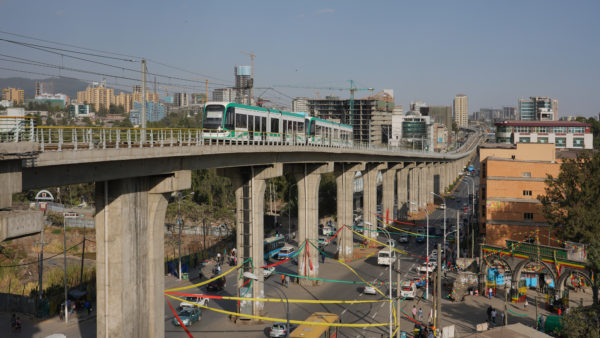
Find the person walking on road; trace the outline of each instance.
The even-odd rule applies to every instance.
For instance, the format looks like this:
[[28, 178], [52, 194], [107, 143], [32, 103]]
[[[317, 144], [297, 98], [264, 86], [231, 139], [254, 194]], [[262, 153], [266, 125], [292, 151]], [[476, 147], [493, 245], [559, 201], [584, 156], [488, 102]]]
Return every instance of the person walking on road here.
[[219, 253], [221, 252], [217, 253], [217, 265], [221, 263], [221, 253]]
[[419, 308], [418, 313], [418, 319], [421, 323], [423, 318], [423, 313], [422, 308]]
[[413, 319], [416, 319], [417, 311], [416, 307], [417, 306], [413, 305], [412, 312]]
[[281, 274], [281, 281], [282, 287], [285, 283], [285, 275]]
[[496, 321], [496, 316], [497, 314], [496, 309], [493, 309], [491, 313], [492, 320], [492, 324], [493, 322], [495, 325]]
[[505, 325], [505, 313], [503, 312], [501, 312], [501, 325]]
[[528, 309], [527, 308], [528, 302], [526, 297], [524, 304], [524, 310]]
[[490, 300], [492, 297], [492, 288], [490, 287], [488, 291], [489, 297]]

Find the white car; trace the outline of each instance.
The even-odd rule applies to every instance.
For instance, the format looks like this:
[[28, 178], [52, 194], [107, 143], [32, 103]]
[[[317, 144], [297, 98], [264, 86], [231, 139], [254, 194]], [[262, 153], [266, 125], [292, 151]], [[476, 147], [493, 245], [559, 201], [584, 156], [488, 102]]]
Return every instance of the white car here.
[[370, 285], [366, 285], [363, 290], [363, 293], [366, 294], [372, 295], [376, 295], [377, 293], [374, 287]]
[[441, 210], [445, 210], [446, 208], [446, 206], [443, 202], [441, 205], [440, 203], [439, 209]]
[[418, 272], [424, 273], [429, 272], [433, 272], [435, 269], [437, 265], [435, 262], [429, 262], [429, 264], [425, 263], [417, 268]]
[[398, 242], [403, 243], [407, 243], [409, 242], [409, 238], [408, 235], [401, 235], [399, 238]]
[[401, 285], [401, 297], [403, 297], [407, 299], [414, 299], [416, 296], [417, 291], [417, 287], [415, 283], [412, 283], [408, 281], [407, 282], [403, 282]]
[[396, 246], [396, 241], [392, 239], [393, 240], [388, 240], [385, 242], [386, 246], [393, 248], [397, 247]]
[[278, 322], [279, 323], [273, 323], [270, 329], [269, 330], [269, 336], [272, 337], [285, 337], [287, 336], [286, 327], [286, 323], [282, 323]]
[[185, 297], [185, 301], [180, 303], [179, 307], [180, 309], [187, 308], [192, 308], [197, 307], [196, 305], [204, 306], [208, 306], [209, 298], [199, 297], [187, 296], [189, 297]]
[[266, 267], [268, 268], [264, 268], [263, 271], [264, 279], [266, 279], [270, 277], [273, 273], [275, 271], [275, 267]]

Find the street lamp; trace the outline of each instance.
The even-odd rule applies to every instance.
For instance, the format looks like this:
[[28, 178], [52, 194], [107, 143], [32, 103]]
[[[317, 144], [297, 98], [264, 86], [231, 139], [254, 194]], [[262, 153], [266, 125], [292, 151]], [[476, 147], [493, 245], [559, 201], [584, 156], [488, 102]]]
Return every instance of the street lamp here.
[[[429, 222], [428, 211], [427, 207], [425, 207], [426, 215], [426, 288], [425, 299], [428, 299], [429, 285], [429, 233]], [[413, 202], [409, 202], [412, 204], [417, 205], [417, 204]]]
[[68, 323], [68, 297], [67, 276], [67, 268], [66, 247], [66, 225], [64, 213], [63, 214], [63, 235], [64, 257], [64, 282], [65, 304], [65, 323]]
[[288, 229], [288, 242], [291, 242], [291, 199], [290, 195], [291, 189], [293, 186], [296, 186], [296, 183], [295, 183], [288, 187]]
[[443, 227], [444, 231], [443, 240], [443, 246], [445, 249], [446, 243], [446, 210], [448, 206], [447, 206], [445, 198], [442, 196], [433, 192], [430, 193], [434, 195], [439, 197], [443, 200], [444, 208], [444, 214]]
[[[399, 260], [399, 256], [395, 255], [394, 250], [390, 247], [390, 253], [389, 276], [389, 330], [389, 334], [391, 338], [393, 334], [393, 327], [392, 306], [392, 269], [393, 265], [392, 258], [392, 253]], [[392, 243], [392, 239], [389, 231], [384, 228], [380, 223], [378, 226], [387, 236], [389, 241], [388, 243]], [[364, 223], [372, 227], [372, 225], [368, 221]], [[400, 288], [400, 284], [396, 287]]]
[[[285, 293], [277, 288], [273, 288], [280, 294], [280, 297], [283, 303], [283, 298], [285, 298], [286, 304], [286, 322], [287, 320], [286, 327], [286, 337], [289, 337], [290, 326], [289, 317], [289, 301]], [[249, 271], [245, 271], [243, 274], [243, 277], [254, 280], [255, 281], [260, 282], [264, 284], [264, 282], [259, 280], [259, 279], [256, 275]], [[282, 298], [281, 296], [282, 294], [283, 296]]]
[[[468, 179], [471, 180], [472, 186], [472, 212], [471, 212], [474, 216], [475, 199], [474, 182], [474, 180], [470, 177], [466, 177], [465, 175], [464, 179]], [[468, 188], [468, 183], [467, 186]]]
[[181, 216], [180, 207], [180, 203], [182, 199], [186, 197], [194, 194], [194, 192], [190, 192], [190, 193], [184, 196], [183, 197], [179, 191], [176, 196], [177, 196], [178, 207], [177, 216], [177, 224], [179, 228], [178, 241], [178, 247], [179, 245], [178, 252], [178, 280], [182, 280], [182, 272], [181, 251], [181, 236], [183, 224], [183, 220]]

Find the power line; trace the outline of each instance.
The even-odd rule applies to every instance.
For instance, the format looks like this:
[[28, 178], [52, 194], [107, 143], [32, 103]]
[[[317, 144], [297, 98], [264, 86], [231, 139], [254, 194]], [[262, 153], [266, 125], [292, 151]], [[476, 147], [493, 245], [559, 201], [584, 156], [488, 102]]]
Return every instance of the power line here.
[[[0, 41], [4, 41], [10, 43], [15, 44], [34, 49], [75, 59], [83, 61], [97, 64], [118, 69], [125, 70], [137, 73], [140, 73], [140, 70], [119, 66], [106, 63], [66, 54], [54, 51], [54, 50], [58, 50], [66, 52], [79, 54], [90, 55], [101, 57], [100, 55], [80, 52], [58, 48], [39, 45], [23, 42], [5, 39], [0, 38]], [[196, 83], [200, 83], [200, 80], [196, 79], [190, 79], [167, 75], [149, 72], [146, 74], [170, 79]], [[225, 84], [220, 83], [216, 83], [216, 84], [225, 86]], [[132, 61], [131, 59], [126, 61]]]
[[[0, 268], [6, 268], [23, 266], [35, 264], [39, 264], [40, 261], [38, 260], [36, 261], [34, 261], [26, 263], [11, 265], [0, 265]], [[45, 261], [51, 259], [59, 255], [65, 254], [64, 253], [64, 251], [53, 256], [45, 258], [42, 260]], [[74, 248], [83, 243], [83, 241], [80, 242], [65, 250], [68, 251], [69, 251]]]
[[[19, 37], [54, 44], [59, 45], [91, 51], [107, 54], [111, 54], [116, 55], [133, 58], [141, 59], [144, 57], [113, 52], [109, 52], [96, 49], [88, 48], [75, 45], [58, 42], [49, 40], [41, 39], [25, 35], [8, 32], [0, 30], [0, 33], [6, 34]], [[220, 81], [229, 82], [229, 80], [222, 79], [204, 74], [169, 65], [155, 60], [150, 59], [146, 59], [146, 60], [168, 68], [174, 69], [182, 72], [194, 74], [205, 77], [211, 79]], [[104, 57], [103, 55], [98, 57]], [[228, 86], [224, 84], [220, 85]]]

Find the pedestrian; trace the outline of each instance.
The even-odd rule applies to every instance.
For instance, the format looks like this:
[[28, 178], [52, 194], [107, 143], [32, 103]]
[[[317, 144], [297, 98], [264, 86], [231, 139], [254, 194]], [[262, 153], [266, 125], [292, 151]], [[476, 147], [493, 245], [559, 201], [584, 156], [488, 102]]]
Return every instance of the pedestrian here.
[[14, 330], [16, 331], [20, 331], [22, 326], [21, 320], [20, 317], [16, 317], [15, 325]]
[[325, 260], [325, 255], [326, 254], [322, 253], [321, 254], [322, 263], [324, 264]]
[[415, 305], [413, 305], [412, 312], [413, 319], [416, 319], [417, 310]]
[[219, 251], [217, 254], [217, 256], [216, 263], [219, 264], [220, 264], [221, 259], [221, 255]]
[[501, 312], [501, 325], [504, 325], [505, 323], [505, 313], [503, 312]]
[[421, 321], [422, 321], [423, 317], [423, 313], [422, 308], [419, 308], [418, 313], [418, 320]]
[[433, 311], [434, 310], [430, 309], [428, 321], [429, 325], [431, 326], [433, 322]]
[[524, 310], [528, 309], [527, 308], [528, 302], [526, 297], [524, 304]]
[[489, 297], [490, 300], [492, 297], [492, 288], [490, 287], [488, 291]]
[[221, 273], [221, 266], [219, 265], [217, 265], [216, 270], [218, 275], [222, 274]]
[[488, 306], [486, 313], [487, 313], [487, 321], [490, 322], [491, 322], [491, 318], [492, 308], [491, 306]]
[[491, 315], [492, 319], [492, 321], [495, 325], [496, 321], [496, 316], [497, 314], [496, 309], [492, 309]]
[[281, 274], [281, 281], [282, 287], [284, 285], [285, 281], [285, 275]]
[[290, 279], [290, 277], [286, 275], [285, 280], [286, 287], [289, 287]]

